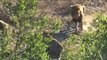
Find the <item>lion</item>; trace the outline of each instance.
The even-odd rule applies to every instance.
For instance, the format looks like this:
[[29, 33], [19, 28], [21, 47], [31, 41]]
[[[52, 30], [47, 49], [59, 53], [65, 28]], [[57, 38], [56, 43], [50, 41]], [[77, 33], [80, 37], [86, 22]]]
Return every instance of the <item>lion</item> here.
[[79, 28], [80, 26], [80, 31], [84, 30], [83, 29], [83, 22], [84, 12], [85, 6], [80, 4], [74, 4], [76, 5], [71, 5], [71, 12], [72, 20], [76, 25], [76, 29], [78, 32]]

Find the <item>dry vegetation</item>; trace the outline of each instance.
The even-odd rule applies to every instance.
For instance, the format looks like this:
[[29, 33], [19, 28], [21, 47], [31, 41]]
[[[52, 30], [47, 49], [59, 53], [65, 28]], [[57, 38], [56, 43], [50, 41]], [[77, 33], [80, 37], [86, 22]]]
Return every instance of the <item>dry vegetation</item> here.
[[[85, 13], [83, 14], [91, 16], [89, 15], [91, 14], [95, 14], [95, 12], [101, 12], [106, 14], [107, 12], [106, 13], [107, 7], [107, 1], [105, 0], [38, 0], [37, 4], [36, 8], [37, 6], [36, 10], [37, 10], [35, 14], [32, 19], [33, 19], [33, 20], [38, 18], [39, 17], [43, 14], [49, 15], [47, 16], [51, 18], [49, 19], [59, 19], [59, 18], [64, 21], [69, 20], [71, 19], [70, 12], [69, 14], [70, 10], [70, 6], [74, 4], [84, 4], [86, 6]], [[15, 23], [11, 21], [10, 17], [9, 17], [7, 12], [3, 12], [4, 10], [3, 9], [3, 5], [2, 4], [3, 0], [1, 0], [0, 5], [0, 19], [5, 21], [11, 24], [12, 25], [16, 24]], [[14, 6], [17, 1], [18, 0], [10, 0], [13, 5]]]
[[[18, 31], [11, 30], [13, 32], [7, 31], [6, 32], [2, 30], [0, 32], [0, 43], [1, 41], [0, 47], [3, 47], [1, 48], [0, 49], [0, 59], [8, 60], [8, 59], [12, 60], [17, 59], [22, 60], [20, 59], [33, 60], [49, 60], [49, 57], [46, 52], [47, 46], [48, 48], [50, 44], [52, 47], [54, 44], [53, 42], [53, 45], [51, 45], [50, 41], [52, 42], [52, 38], [54, 38], [60, 42], [55, 42], [59, 47], [60, 45], [57, 44], [60, 43], [63, 45], [63, 51], [61, 46], [61, 50], [62, 52], [60, 56], [61, 59], [64, 60], [70, 59], [75, 60], [86, 60], [86, 59], [90, 60], [95, 59], [97, 60], [102, 59], [106, 60], [107, 59], [105, 56], [107, 55], [106, 49], [107, 44], [106, 37], [107, 39], [106, 33], [107, 35], [106, 29], [107, 29], [105, 25], [107, 19], [105, 16], [101, 15], [96, 16], [96, 13], [100, 12], [105, 14], [106, 16], [107, 10], [107, 1], [105, 0], [38, 0], [36, 4], [36, 9], [35, 9], [35, 13], [31, 7], [31, 11], [29, 12], [28, 11], [30, 7], [27, 6], [23, 4], [25, 8], [27, 7], [26, 12], [27, 10], [28, 14], [22, 12], [25, 11], [23, 7], [21, 5], [17, 7], [21, 7], [23, 11], [20, 11], [20, 9], [12, 10], [10, 6], [7, 7], [11, 9], [9, 10], [10, 9], [5, 10], [6, 6], [4, 9], [3, 2], [5, 0], [0, 0], [0, 20], [2, 20], [7, 23], [7, 24], [13, 28], [17, 30]], [[66, 21], [72, 20], [71, 19], [70, 10], [70, 6], [74, 4], [83, 4], [87, 7], [86, 8], [84, 12], [85, 16], [83, 21], [84, 27], [83, 26], [84, 31], [88, 31], [79, 35], [72, 35], [74, 34], [68, 35], [64, 33], [59, 33], [60, 29], [64, 23], [65, 25]], [[52, 36], [51, 38], [47, 35], [49, 37], [44, 38], [43, 34], [43, 30], [46, 30], [44, 29], [48, 29], [51, 30], [45, 33], [48, 34], [48, 33]], [[9, 0], [11, 1], [10, 4], [11, 6], [15, 6], [18, 0]], [[95, 27], [97, 28], [94, 28], [94, 26], [92, 26], [93, 20], [94, 18], [95, 20]], [[19, 12], [17, 13], [13, 13], [13, 15], [12, 16], [11, 11], [15, 11], [17, 10]], [[26, 0], [19, 0], [22, 1], [26, 1]], [[33, 13], [29, 13], [32, 12], [34, 12], [34, 16]], [[16, 25], [20, 24], [17, 27]], [[30, 2], [32, 1], [28, 0], [27, 1], [31, 1]], [[22, 13], [24, 14], [20, 15]], [[31, 14], [31, 16], [29, 16], [30, 14]], [[18, 28], [16, 29], [15, 27], [16, 27]], [[35, 0], [31, 0], [33, 1]], [[91, 29], [92, 28], [92, 31]]]

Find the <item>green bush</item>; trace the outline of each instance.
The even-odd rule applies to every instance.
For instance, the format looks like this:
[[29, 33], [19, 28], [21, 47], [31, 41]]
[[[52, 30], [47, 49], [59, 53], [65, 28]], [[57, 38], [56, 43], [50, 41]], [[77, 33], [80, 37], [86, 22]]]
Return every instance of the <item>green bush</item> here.
[[[10, 16], [11, 18], [16, 24], [17, 31], [10, 34], [7, 34], [10, 32], [4, 31], [1, 33], [0, 42], [1, 43], [0, 48], [1, 46], [0, 51], [0, 59], [9, 60], [24, 60], [35, 59], [44, 60], [42, 59], [47, 60], [48, 58], [48, 57], [46, 53], [46, 50], [47, 44], [45, 44], [46, 41], [45, 41], [42, 35], [42, 31], [39, 31], [42, 29], [36, 29], [39, 27], [44, 28], [40, 26], [45, 26], [43, 25], [38, 25], [40, 24], [44, 24], [41, 22], [45, 21], [44, 23], [46, 24], [46, 21], [44, 20], [48, 20], [47, 19], [43, 20], [40, 22], [39, 23], [39, 24], [34, 25], [35, 23], [34, 24], [30, 22], [30, 20], [33, 15], [35, 10], [36, 0], [17, 0], [17, 2], [15, 6], [12, 6], [10, 1], [8, 0], [4, 0], [4, 7], [5, 11], [7, 11], [12, 15]], [[11, 47], [13, 47], [13, 50], [10, 48]], [[34, 21], [37, 22], [38, 24], [38, 21]], [[15, 45], [14, 48], [13, 45], [14, 45]], [[49, 39], [46, 40], [48, 41]], [[11, 45], [12, 44], [13, 44], [12, 46]]]
[[34, 60], [32, 59], [37, 60], [49, 60], [49, 58], [46, 52], [46, 50], [51, 41], [51, 38], [44, 38], [42, 35], [44, 29], [48, 27], [50, 29], [54, 32], [59, 30], [59, 29], [61, 25], [61, 21], [59, 20], [53, 20], [55, 21], [51, 22], [48, 17], [49, 16], [41, 15], [42, 17], [37, 20], [31, 21], [32, 16], [33, 16], [36, 9], [36, 4], [37, 0], [17, 0], [17, 2], [15, 6], [12, 6], [11, 2], [8, 0], [4, 0], [4, 8], [7, 13], [8, 11], [13, 22], [14, 21], [16, 24], [16, 31], [13, 31], [13, 32], [9, 34], [10, 31], [6, 31], [9, 29], [1, 31], [0, 30], [1, 35], [0, 36], [0, 59], [3, 60]]
[[107, 18], [102, 14], [98, 14], [97, 18], [94, 20], [94, 24], [96, 25], [94, 25], [96, 29], [96, 31], [89, 31], [80, 35], [80, 36], [71, 35], [67, 40], [67, 41], [64, 42], [64, 51], [62, 52], [61, 59], [64, 60], [105, 60], [107, 59], [106, 56], [107, 52], [106, 51], [107, 47], [106, 49], [107, 45], [107, 33], [106, 28], [107, 30], [107, 24], [106, 26], [107, 22]]
[[[48, 28], [52, 30], [52, 32], [59, 32], [60, 29], [62, 24], [61, 20], [57, 19], [52, 21], [51, 23], [51, 20], [45, 14], [41, 15], [42, 17], [36, 20], [32, 21], [31, 22], [31, 17], [33, 16], [36, 9], [36, 4], [37, 0], [17, 0], [17, 2], [15, 6], [12, 6], [10, 1], [8, 0], [4, 0], [4, 8], [6, 12], [9, 12], [11, 18], [16, 24], [16, 31], [12, 31], [10, 34], [10, 31], [4, 30], [0, 30], [0, 59], [3, 60], [48, 60], [50, 59], [46, 52], [46, 50], [51, 41], [51, 38], [44, 38], [42, 34], [43, 33], [42, 31], [46, 28]], [[99, 14], [95, 20], [94, 21], [95, 26], [96, 30], [97, 31], [92, 31], [90, 30], [89, 32], [83, 33], [82, 34], [78, 36], [79, 35], [69, 35], [69, 37], [65, 40], [67, 41], [62, 42], [64, 48], [61, 54], [61, 60], [107, 60], [106, 55], [107, 57], [107, 51], [106, 53], [107, 47], [107, 19], [103, 14]]]

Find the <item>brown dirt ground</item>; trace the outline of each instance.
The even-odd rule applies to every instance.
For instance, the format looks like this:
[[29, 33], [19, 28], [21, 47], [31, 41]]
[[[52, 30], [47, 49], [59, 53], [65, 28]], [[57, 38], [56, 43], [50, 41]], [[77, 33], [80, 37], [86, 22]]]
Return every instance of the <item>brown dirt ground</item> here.
[[90, 27], [94, 29], [92, 30], [96, 30], [91, 26], [92, 21], [96, 16], [96, 12], [101, 12], [105, 14], [106, 15], [107, 15], [106, 11], [107, 9], [106, 5], [107, 7], [107, 1], [105, 0], [39, 0], [37, 3], [37, 12], [35, 16], [32, 18], [35, 19], [39, 16], [40, 16], [40, 14], [44, 13], [49, 16], [51, 20], [58, 19], [59, 17], [62, 21], [66, 21], [71, 20], [70, 11], [70, 5], [75, 4], [83, 4], [87, 7], [86, 8], [84, 12], [85, 16], [84, 17], [84, 21], [83, 22], [85, 23], [83, 28], [85, 28], [83, 29], [87, 31], [89, 27], [90, 29]]
[[[87, 22], [88, 20], [88, 22], [92, 21], [93, 15], [95, 15], [95, 13], [100, 11], [101, 12], [105, 14], [106, 16], [107, 14], [107, 10], [106, 12], [107, 8], [107, 1], [105, 0], [38, 0], [37, 3], [37, 7], [36, 5], [37, 9], [36, 7], [36, 12], [32, 19], [35, 20], [39, 17], [42, 15], [40, 14], [45, 14], [49, 16], [51, 20], [57, 19], [61, 19], [63, 21], [71, 20], [70, 11], [70, 6], [74, 4], [84, 4], [86, 7], [85, 12], [84, 10], [85, 17], [84, 21]], [[9, 17], [6, 18], [4, 13], [4, 15], [0, 13], [0, 19], [2, 19], [6, 22], [10, 23], [10, 25], [14, 25], [15, 23], [12, 22]], [[4, 9], [3, 8], [3, 5], [2, 4], [3, 0], [0, 0], [0, 10]], [[13, 5], [16, 5], [14, 4], [18, 1], [16, 0], [10, 0]]]

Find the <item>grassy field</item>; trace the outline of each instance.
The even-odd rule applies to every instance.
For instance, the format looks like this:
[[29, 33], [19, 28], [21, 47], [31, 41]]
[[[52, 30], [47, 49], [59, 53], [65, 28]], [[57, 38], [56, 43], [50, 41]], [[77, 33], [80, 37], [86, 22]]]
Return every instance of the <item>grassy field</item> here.
[[[54, 33], [59, 32], [61, 27], [62, 27], [63, 22], [62, 20], [58, 18], [59, 19], [50, 19], [49, 15], [46, 15], [45, 12], [43, 13], [38, 17], [36, 19], [32, 18], [32, 17], [37, 9], [35, 6], [36, 6], [37, 1], [35, 0], [18, 0], [18, 3], [14, 6], [13, 7], [9, 1], [10, 0], [4, 0], [4, 4], [3, 2], [4, 7], [4, 11], [8, 12], [8, 14], [6, 12], [7, 16], [9, 13], [11, 20], [16, 24], [16, 27], [14, 29], [12, 26], [8, 25], [6, 25], [7, 27], [5, 28], [5, 24], [3, 28], [0, 28], [0, 60], [51, 60], [51, 59], [46, 52], [47, 47], [49, 46], [51, 41], [52, 41], [52, 38], [48, 37], [46, 37], [44, 38], [43, 34], [43, 30], [48, 29], [50, 30], [49, 33]], [[60, 59], [63, 60], [107, 60], [107, 40], [107, 18], [104, 14], [100, 13], [96, 13], [96, 17], [92, 19], [92, 23], [91, 25], [97, 30], [93, 30], [91, 27], [88, 31], [84, 32], [83, 32], [79, 35], [71, 34], [67, 35], [67, 37], [64, 41], [60, 42], [63, 46], [63, 51], [61, 52]]]

